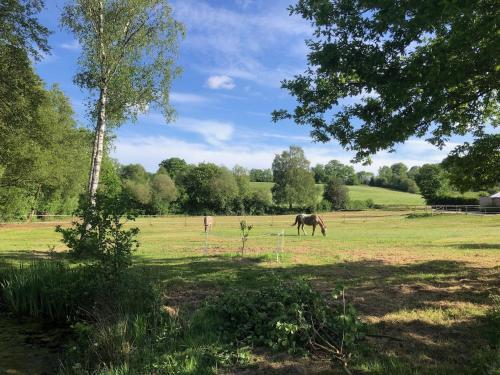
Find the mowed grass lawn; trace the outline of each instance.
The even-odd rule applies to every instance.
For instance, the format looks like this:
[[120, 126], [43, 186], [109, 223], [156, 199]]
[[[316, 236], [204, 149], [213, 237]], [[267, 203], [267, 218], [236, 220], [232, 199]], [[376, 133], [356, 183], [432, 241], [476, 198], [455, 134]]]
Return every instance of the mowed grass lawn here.
[[[316, 289], [327, 294], [339, 283], [347, 286], [347, 299], [355, 305], [365, 323], [369, 333], [378, 336], [365, 338], [362, 350], [351, 360], [354, 373], [387, 374], [473, 374], [479, 356], [488, 348], [487, 327], [483, 319], [491, 307], [490, 294], [500, 294], [500, 216], [448, 215], [410, 219], [400, 212], [367, 211], [354, 213], [335, 213], [323, 215], [328, 227], [327, 236], [303, 236], [297, 236], [296, 228], [290, 227], [294, 216], [278, 216], [246, 217], [247, 222], [254, 225], [244, 255], [240, 256], [239, 217], [217, 217], [213, 232], [209, 235], [206, 249], [201, 217], [182, 217], [139, 219], [141, 247], [135, 257], [135, 266], [148, 277], [161, 279], [166, 304], [192, 311], [209, 296], [234, 287], [255, 288], [272, 283], [275, 275], [295, 279], [300, 277], [310, 280]], [[3, 261], [16, 262], [46, 257], [49, 247], [64, 250], [51, 223], [0, 225], [0, 257]], [[297, 358], [255, 350], [255, 365], [251, 373], [290, 373], [292, 367], [300, 373], [333, 373], [325, 359]], [[277, 233], [285, 233], [284, 251], [276, 262]]]
[[[357, 185], [353, 186], [348, 186], [350, 200], [363, 200], [372, 199], [376, 205], [425, 205], [425, 200], [418, 194], [414, 194], [383, 188], [364, 185]], [[270, 191], [274, 183], [270, 182], [251, 182], [252, 189]], [[317, 186], [322, 189], [323, 185], [318, 184]]]

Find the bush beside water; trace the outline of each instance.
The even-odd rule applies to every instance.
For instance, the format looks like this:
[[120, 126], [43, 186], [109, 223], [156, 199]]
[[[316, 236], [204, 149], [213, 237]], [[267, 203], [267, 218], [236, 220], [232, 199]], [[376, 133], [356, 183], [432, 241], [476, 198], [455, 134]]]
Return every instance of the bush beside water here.
[[[192, 314], [170, 314], [162, 305], [160, 289], [155, 287], [139, 270], [128, 269], [112, 282], [100, 274], [99, 268], [88, 266], [73, 267], [57, 262], [44, 261], [27, 266], [13, 267], [4, 273], [2, 279], [2, 298], [9, 310], [19, 315], [43, 319], [60, 324], [70, 324], [74, 333], [63, 361], [62, 372], [72, 374], [130, 374], [134, 373], [197, 374], [215, 374], [217, 368], [249, 364], [251, 346], [262, 346], [274, 350], [306, 355], [315, 352], [322, 352], [345, 366], [362, 333], [362, 327], [352, 306], [340, 303], [334, 298], [325, 299], [306, 282], [286, 282], [277, 278], [272, 285], [256, 290], [231, 290], [207, 301], [204, 306]], [[343, 347], [339, 353], [326, 353], [320, 347], [326, 343], [321, 340], [326, 340], [335, 347]]]

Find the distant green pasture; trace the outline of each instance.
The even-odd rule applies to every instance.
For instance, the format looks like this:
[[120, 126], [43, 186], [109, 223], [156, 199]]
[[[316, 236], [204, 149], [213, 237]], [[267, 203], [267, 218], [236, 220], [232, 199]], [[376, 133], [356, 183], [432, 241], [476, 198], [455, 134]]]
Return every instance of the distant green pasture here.
[[[414, 194], [383, 188], [364, 185], [356, 185], [354, 186], [347, 186], [349, 190], [349, 195], [351, 200], [363, 200], [372, 199], [375, 204], [384, 205], [425, 205], [425, 200], [418, 194]], [[274, 183], [270, 182], [251, 182], [251, 187], [256, 190], [266, 190], [270, 191]]]

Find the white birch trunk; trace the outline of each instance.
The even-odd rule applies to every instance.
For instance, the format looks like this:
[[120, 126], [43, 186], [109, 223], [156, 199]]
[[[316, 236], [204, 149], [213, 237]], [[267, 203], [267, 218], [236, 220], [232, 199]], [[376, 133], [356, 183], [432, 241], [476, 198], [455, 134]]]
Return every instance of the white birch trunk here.
[[102, 160], [104, 149], [104, 139], [106, 127], [106, 115], [107, 93], [107, 89], [105, 85], [101, 90], [99, 100], [99, 107], [96, 131], [96, 138], [94, 148], [91, 175], [89, 183], [89, 194], [92, 205], [95, 204], [95, 197], [98, 187]]
[[88, 190], [89, 195], [92, 206], [95, 206], [95, 197], [99, 184], [99, 180], [104, 148], [104, 139], [106, 127], [106, 116], [107, 94], [107, 81], [106, 54], [103, 41], [104, 29], [104, 5], [103, 0], [99, 0], [99, 25], [100, 53], [101, 75], [101, 84], [98, 103], [98, 111], [96, 131], [94, 143]]

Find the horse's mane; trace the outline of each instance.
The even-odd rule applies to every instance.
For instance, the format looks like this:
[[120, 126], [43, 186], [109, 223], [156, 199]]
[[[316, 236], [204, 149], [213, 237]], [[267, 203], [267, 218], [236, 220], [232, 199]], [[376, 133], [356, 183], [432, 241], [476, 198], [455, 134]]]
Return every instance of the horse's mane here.
[[323, 219], [318, 215], [316, 215], [318, 219], [318, 221], [323, 225], [321, 226], [326, 227], [326, 225], [324, 223]]

